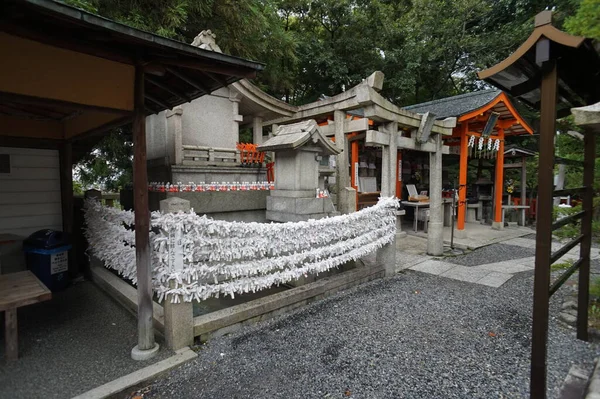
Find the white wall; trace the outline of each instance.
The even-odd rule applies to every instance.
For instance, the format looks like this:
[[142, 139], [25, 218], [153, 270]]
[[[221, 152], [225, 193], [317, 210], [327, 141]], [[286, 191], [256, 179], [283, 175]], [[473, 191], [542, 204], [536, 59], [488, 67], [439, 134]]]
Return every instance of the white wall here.
[[0, 147], [0, 154], [10, 154], [11, 171], [10, 175], [0, 174], [0, 233], [9, 233], [26, 236], [38, 230], [48, 228], [62, 231], [62, 220], [59, 163], [58, 150], [46, 150]]

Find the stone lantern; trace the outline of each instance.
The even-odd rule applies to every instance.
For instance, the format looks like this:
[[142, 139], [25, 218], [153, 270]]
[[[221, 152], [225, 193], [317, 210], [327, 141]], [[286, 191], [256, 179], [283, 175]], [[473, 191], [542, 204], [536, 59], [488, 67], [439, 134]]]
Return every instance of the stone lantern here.
[[279, 222], [298, 221], [321, 218], [338, 214], [335, 210], [330, 197], [318, 198], [317, 191], [319, 187], [319, 163], [323, 156], [335, 155], [341, 152], [332, 141], [322, 135], [315, 120], [309, 120], [289, 125], [280, 126], [274, 136], [258, 147], [258, 151], [270, 151], [276, 153], [275, 162], [275, 188], [267, 199], [266, 219]]

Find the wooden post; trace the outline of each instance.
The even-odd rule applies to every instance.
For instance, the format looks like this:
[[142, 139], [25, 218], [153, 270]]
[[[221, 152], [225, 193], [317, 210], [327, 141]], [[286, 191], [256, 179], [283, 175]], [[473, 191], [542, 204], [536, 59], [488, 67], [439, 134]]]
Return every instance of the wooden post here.
[[17, 312], [17, 308], [10, 308], [5, 310], [5, 348], [6, 352], [5, 356], [8, 361], [13, 361], [18, 359], [18, 333]]
[[459, 172], [459, 195], [457, 221], [457, 231], [464, 231], [465, 226], [466, 212], [467, 177], [468, 161], [468, 138], [467, 134], [468, 130], [468, 122], [466, 121], [460, 125], [460, 149]]
[[148, 201], [148, 187], [146, 155], [145, 115], [144, 98], [144, 70], [142, 64], [136, 64], [135, 71], [133, 130], [134, 155], [133, 170], [134, 198], [134, 213], [138, 305], [138, 345], [132, 349], [132, 359], [137, 360], [145, 360], [155, 355], [159, 346], [155, 343], [153, 325], [153, 302], [151, 264], [151, 258], [149, 238], [150, 223]]
[[546, 398], [546, 363], [549, 305], [550, 261], [551, 256], [552, 228], [554, 156], [554, 143], [556, 116], [557, 86], [557, 63], [553, 60], [542, 63], [541, 104], [539, 149], [538, 188], [535, 265], [532, 334], [531, 373], [530, 382], [530, 397], [542, 399]]
[[504, 166], [504, 130], [500, 127], [498, 130], [498, 137], [500, 140], [500, 144], [497, 156], [495, 174], [495, 178], [494, 199], [495, 207], [493, 229], [502, 230], [504, 226], [502, 203], [504, 182], [503, 178]]
[[[522, 206], [526, 206], [526, 157], [524, 156], [522, 157], [521, 176], [521, 204]], [[521, 213], [521, 225], [524, 226], [526, 225], [526, 208], [522, 208]]]
[[359, 160], [359, 144], [358, 140], [353, 140], [351, 143], [351, 185], [356, 191], [356, 210], [358, 210], [358, 182]]
[[588, 341], [588, 317], [589, 295], [590, 267], [590, 254], [592, 238], [593, 205], [594, 189], [594, 176], [596, 140], [592, 129], [587, 129], [584, 133], [584, 168], [583, 185], [585, 189], [583, 196], [583, 203], [582, 207], [585, 212], [581, 222], [581, 233], [584, 236], [580, 246], [580, 257], [582, 261], [579, 272], [578, 299], [577, 332], [577, 339]]
[[351, 186], [357, 190], [358, 184], [358, 180], [359, 158], [359, 145], [358, 140], [351, 141]]

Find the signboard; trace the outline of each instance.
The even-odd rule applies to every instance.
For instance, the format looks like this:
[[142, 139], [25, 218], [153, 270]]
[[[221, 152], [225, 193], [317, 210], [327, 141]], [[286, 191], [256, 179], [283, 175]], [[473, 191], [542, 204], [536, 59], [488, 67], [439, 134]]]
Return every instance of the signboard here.
[[359, 164], [360, 163], [356, 162], [354, 164], [354, 181], [356, 186], [358, 187], [359, 181], [358, 176], [359, 178], [359, 174], [358, 172], [359, 168]]
[[68, 251], [64, 252], [57, 253], [55, 254], [51, 254], [51, 265], [50, 263], [51, 275], [52, 275], [68, 271]]
[[398, 181], [401, 182], [402, 180], [402, 159], [399, 159], [398, 162], [398, 174], [397, 172]]

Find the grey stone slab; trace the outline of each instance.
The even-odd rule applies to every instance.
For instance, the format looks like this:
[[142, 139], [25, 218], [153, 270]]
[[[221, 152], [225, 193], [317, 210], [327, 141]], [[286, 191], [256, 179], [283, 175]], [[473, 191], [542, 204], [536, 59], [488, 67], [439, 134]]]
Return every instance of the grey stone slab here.
[[427, 260], [409, 268], [413, 270], [435, 275], [439, 275], [444, 273], [456, 267], [455, 265], [435, 260]]
[[480, 280], [484, 277], [491, 273], [490, 271], [476, 269], [472, 267], [456, 266], [439, 275], [439, 276], [453, 279], [467, 282], [474, 283]]
[[525, 265], [518, 263], [518, 259], [514, 261], [507, 261], [488, 264], [477, 266], [473, 268], [482, 270], [486, 270], [506, 274], [510, 274], [533, 270], [533, 265]]
[[279, 197], [273, 197], [269, 196], [267, 199], [267, 211], [281, 212], [290, 213], [295, 213], [295, 206], [296, 208], [295, 198]]
[[300, 215], [311, 214], [324, 213], [324, 198], [295, 198], [296, 209], [296, 213]]
[[313, 198], [316, 194], [314, 190], [270, 190], [270, 196], [275, 197], [284, 197], [305, 198]]
[[491, 272], [476, 282], [476, 283], [488, 286], [497, 288], [501, 286], [513, 277], [511, 274], [495, 272]]
[[323, 208], [324, 212], [328, 213], [335, 212], [336, 210], [332, 201], [331, 198], [324, 198], [323, 201]]
[[396, 258], [396, 270], [402, 270], [413, 267], [430, 259], [430, 257], [426, 256], [417, 255], [398, 251]]

